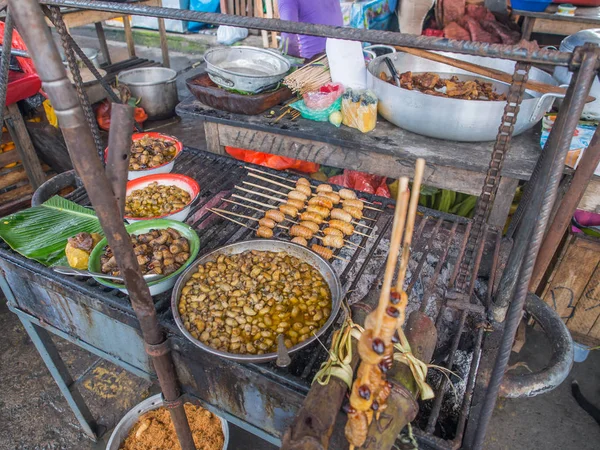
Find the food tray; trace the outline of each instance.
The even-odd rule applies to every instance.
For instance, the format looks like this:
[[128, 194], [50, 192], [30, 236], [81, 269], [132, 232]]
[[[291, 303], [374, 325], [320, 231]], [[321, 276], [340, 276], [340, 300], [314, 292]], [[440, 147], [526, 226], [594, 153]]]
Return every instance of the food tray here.
[[211, 80], [205, 71], [193, 77], [186, 79], [186, 85], [195, 98], [204, 104], [215, 109], [227, 111], [233, 113], [249, 115], [258, 115], [283, 102], [291, 98], [293, 94], [288, 88], [284, 86], [274, 91], [251, 95], [246, 95], [229, 92], [218, 86]]

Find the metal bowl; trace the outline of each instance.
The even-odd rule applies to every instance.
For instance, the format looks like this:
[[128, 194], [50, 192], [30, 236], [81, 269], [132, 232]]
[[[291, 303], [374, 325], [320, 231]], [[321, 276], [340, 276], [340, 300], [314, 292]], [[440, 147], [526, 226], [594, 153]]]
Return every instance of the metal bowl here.
[[221, 351], [204, 344], [192, 336], [184, 326], [178, 310], [178, 304], [182, 289], [196, 271], [198, 265], [217, 260], [217, 256], [239, 254], [251, 250], [277, 252], [284, 252], [309, 264], [318, 270], [328, 285], [331, 292], [332, 300], [331, 314], [326, 323], [310, 338], [287, 350], [290, 355], [295, 352], [310, 345], [333, 324], [339, 311], [343, 295], [341, 283], [338, 276], [330, 264], [324, 259], [307, 248], [291, 242], [271, 239], [257, 239], [226, 245], [202, 256], [189, 266], [177, 281], [172, 294], [171, 308], [176, 324], [183, 334], [196, 346], [210, 353], [235, 361], [245, 363], [262, 363], [277, 359], [276, 352], [259, 355], [242, 355]]

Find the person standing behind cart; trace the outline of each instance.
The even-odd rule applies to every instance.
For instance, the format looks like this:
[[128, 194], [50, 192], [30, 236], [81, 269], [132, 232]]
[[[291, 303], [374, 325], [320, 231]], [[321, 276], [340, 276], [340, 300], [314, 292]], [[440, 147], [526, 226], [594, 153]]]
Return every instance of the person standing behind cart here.
[[[280, 18], [284, 20], [314, 24], [337, 26], [343, 26], [343, 17], [340, 4], [340, 0], [279, 0], [278, 6]], [[305, 58], [312, 58], [314, 55], [325, 52], [326, 38], [312, 36], [282, 33], [282, 48], [287, 54], [298, 57]]]

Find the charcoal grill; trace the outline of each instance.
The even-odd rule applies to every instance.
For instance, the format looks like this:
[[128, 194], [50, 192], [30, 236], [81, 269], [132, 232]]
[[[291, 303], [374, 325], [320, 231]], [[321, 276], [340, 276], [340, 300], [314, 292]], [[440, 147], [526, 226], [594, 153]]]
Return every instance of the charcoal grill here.
[[[453, 448], [460, 444], [469, 413], [482, 346], [483, 328], [483, 311], [474, 305], [464, 315], [459, 308], [443, 306], [444, 293], [456, 277], [460, 258], [464, 250], [471, 222], [466, 219], [419, 207], [408, 277], [409, 311], [419, 308], [435, 320], [440, 338], [434, 357], [436, 363], [447, 365], [465, 380], [452, 380], [460, 385], [458, 399], [451, 392], [438, 397], [444, 401], [437, 405], [436, 400], [422, 403], [416, 434], [423, 448]], [[98, 354], [145, 378], [153, 377], [139, 338], [134, 314], [127, 297], [117, 290], [107, 288], [90, 279], [61, 276], [40, 264], [26, 259], [2, 244], [0, 248], [0, 264], [5, 274], [4, 289], [9, 289], [10, 308], [22, 318], [37, 317], [37, 322], [68, 339], [85, 343]], [[185, 339], [177, 328], [169, 309], [170, 292], [153, 297], [162, 322], [171, 335], [176, 355], [176, 365], [187, 390], [214, 406], [230, 420], [247, 428], [272, 442], [276, 442], [299, 408], [320, 365], [328, 357], [324, 347], [316, 343], [294, 355], [288, 369], [281, 369], [272, 364], [241, 365], [201, 352]], [[232, 159], [186, 147], [175, 166], [175, 172], [191, 176], [201, 184], [199, 201], [192, 209], [187, 223], [197, 231], [200, 239], [200, 255], [226, 244], [253, 238], [253, 231], [214, 215], [206, 208], [219, 207], [258, 218], [259, 211], [224, 202], [222, 198], [231, 198], [235, 185], [246, 179], [256, 184], [272, 187], [269, 183], [249, 177], [243, 164]], [[353, 236], [352, 240], [364, 248], [343, 248], [335, 253], [347, 259], [332, 262], [351, 304], [361, 301], [381, 280], [391, 229], [393, 202], [389, 199], [365, 194], [366, 199], [381, 206], [382, 211], [365, 210], [365, 215], [376, 221], [368, 223], [374, 230], [362, 229], [372, 237]], [[70, 200], [89, 207], [86, 191], [81, 187], [69, 194]], [[95, 334], [109, 321], [117, 333], [107, 342]], [[490, 233], [486, 242], [485, 252], [493, 254], [499, 242], [495, 233]], [[448, 387], [432, 373], [429, 380], [438, 394]], [[492, 275], [487, 283], [478, 284], [477, 293], [485, 297], [489, 295], [487, 285], [494, 283]], [[237, 191], [245, 197], [276, 205], [274, 201]], [[330, 330], [321, 341], [326, 346], [330, 345]], [[287, 175], [293, 185], [295, 175]]]

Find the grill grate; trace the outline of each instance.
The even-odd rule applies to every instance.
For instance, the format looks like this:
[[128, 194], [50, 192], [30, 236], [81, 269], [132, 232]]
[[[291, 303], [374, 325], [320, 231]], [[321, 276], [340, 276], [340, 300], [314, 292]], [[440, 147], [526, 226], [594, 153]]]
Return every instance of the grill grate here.
[[[438, 332], [438, 342], [433, 362], [448, 367], [462, 376], [463, 380], [453, 379], [458, 391], [457, 399], [440, 374], [430, 371], [429, 381], [439, 399], [421, 403], [415, 433], [424, 448], [450, 448], [460, 446], [475, 383], [483, 333], [481, 325], [483, 319], [470, 309], [446, 306], [444, 298], [447, 291], [457, 277], [458, 265], [464, 251], [471, 224], [469, 220], [427, 209], [419, 208], [405, 288], [409, 296], [408, 314], [417, 308], [426, 313], [435, 321]], [[174, 171], [190, 176], [199, 182], [201, 190], [197, 204], [192, 208], [187, 223], [197, 231], [200, 239], [200, 255], [226, 244], [252, 238], [255, 232], [213, 214], [207, 208], [216, 207], [258, 218], [262, 216], [261, 212], [222, 201], [235, 193], [234, 186], [247, 179], [252, 183], [275, 188], [267, 182], [249, 177], [243, 163], [223, 156], [187, 148], [176, 162]], [[363, 299], [372, 288], [378, 289], [383, 276], [391, 232], [393, 200], [360, 193], [362, 197], [380, 206], [383, 211], [363, 210], [364, 215], [375, 220], [366, 223], [374, 229], [358, 228], [372, 237], [352, 236], [349, 240], [365, 248], [351, 248], [347, 246], [335, 252], [348, 261], [333, 260], [332, 265], [339, 275], [349, 303], [353, 304]], [[321, 364], [328, 356], [324, 346], [315, 345], [294, 354], [291, 365], [286, 369], [277, 368], [274, 364], [254, 365], [256, 371], [283, 382], [301, 392], [308, 392], [311, 380]], [[63, 285], [68, 285], [123, 311], [134, 314], [126, 295], [98, 284], [92, 279], [62, 276], [41, 265], [21, 257], [2, 244], [0, 256], [32, 269]], [[161, 320], [171, 332], [178, 333], [169, 309], [171, 292], [154, 297]], [[78, 188], [67, 196], [71, 201], [90, 206], [84, 188]], [[488, 297], [487, 283], [476, 282], [471, 288], [480, 299]], [[249, 193], [237, 191], [239, 195], [273, 205], [276, 209], [277, 202]], [[265, 171], [289, 178], [290, 186], [295, 183], [296, 175], [260, 168]], [[487, 251], [494, 255], [494, 244], [499, 245], [495, 235], [490, 233]], [[333, 329], [322, 336], [322, 343], [328, 347]], [[287, 240], [286, 229], [275, 234]], [[247, 219], [239, 218], [237, 220], [250, 224]]]

